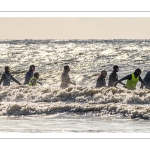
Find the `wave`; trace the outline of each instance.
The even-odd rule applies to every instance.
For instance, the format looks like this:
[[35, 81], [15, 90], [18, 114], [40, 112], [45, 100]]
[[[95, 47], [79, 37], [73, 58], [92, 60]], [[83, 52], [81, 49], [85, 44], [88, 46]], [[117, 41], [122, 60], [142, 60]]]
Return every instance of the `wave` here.
[[119, 114], [125, 117], [136, 118], [149, 119], [150, 115], [150, 90], [144, 89], [135, 90], [133, 91], [122, 88], [114, 88], [116, 87], [109, 88], [103, 87], [99, 89], [90, 87], [71, 87], [64, 89], [53, 89], [50, 87], [40, 87], [18, 86], [12, 86], [8, 87], [0, 87], [0, 116], [11, 115], [28, 115], [51, 114], [62, 113], [66, 112], [80, 114], [90, 113], [102, 115], [110, 114], [111, 115], [115, 115]]

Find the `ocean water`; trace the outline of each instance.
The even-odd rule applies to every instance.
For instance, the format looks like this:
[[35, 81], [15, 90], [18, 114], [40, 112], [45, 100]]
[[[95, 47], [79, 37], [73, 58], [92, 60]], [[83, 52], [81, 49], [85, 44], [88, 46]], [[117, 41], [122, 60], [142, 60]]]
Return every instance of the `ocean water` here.
[[[108, 74], [106, 78], [107, 84], [109, 75], [112, 71], [113, 65], [118, 65], [120, 69], [118, 73], [120, 79], [121, 78], [133, 72], [137, 68], [141, 68], [142, 72], [142, 79], [149, 70], [150, 60], [150, 40], [4, 40], [0, 42], [0, 74], [2, 74], [6, 65], [10, 66], [11, 70], [13, 76], [22, 83], [24, 82], [25, 73], [28, 71], [30, 65], [33, 64], [36, 66], [36, 71], [40, 72], [40, 80], [43, 84], [36, 87], [20, 86], [13, 82], [11, 82], [11, 86], [7, 87], [0, 86], [0, 132], [60, 132], [66, 133], [71, 132], [106, 132], [110, 133], [123, 132], [149, 132], [150, 106], [150, 91], [146, 89], [139, 89], [140, 83], [138, 83], [136, 90], [132, 91], [123, 88], [121, 84], [111, 88], [104, 87], [99, 89], [95, 89], [96, 81], [98, 76], [103, 69], [107, 70]], [[71, 67], [70, 75], [71, 79], [76, 82], [76, 86], [71, 85], [68, 89], [60, 89], [60, 78], [65, 64], [67, 64]]]

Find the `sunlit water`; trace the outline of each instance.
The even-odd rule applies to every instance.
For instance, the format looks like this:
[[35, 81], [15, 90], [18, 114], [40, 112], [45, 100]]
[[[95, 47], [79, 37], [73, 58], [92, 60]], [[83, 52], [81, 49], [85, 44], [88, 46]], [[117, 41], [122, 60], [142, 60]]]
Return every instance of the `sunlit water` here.
[[[108, 77], [112, 70], [113, 65], [118, 65], [120, 69], [118, 73], [119, 77], [120, 78], [133, 72], [138, 67], [142, 69], [142, 78], [149, 71], [150, 59], [150, 40], [44, 40], [25, 40], [21, 41], [0, 41], [0, 73], [2, 74], [6, 65], [10, 65], [12, 73], [16, 79], [23, 83], [25, 74], [31, 64], [35, 65], [37, 70], [40, 74], [40, 80], [44, 85], [36, 87], [20, 86], [13, 82], [12, 82], [10, 87], [0, 87], [0, 132], [149, 132], [150, 105], [150, 91], [145, 89], [139, 89], [140, 83], [138, 83], [137, 90], [131, 91], [123, 88], [122, 85], [117, 84], [119, 88], [107, 88], [95, 89], [96, 81], [99, 74], [103, 69], [108, 70], [108, 75], [106, 79], [108, 84]], [[76, 82], [76, 85], [64, 90], [60, 90], [60, 79], [63, 68], [67, 64], [71, 67], [70, 75], [71, 79]]]

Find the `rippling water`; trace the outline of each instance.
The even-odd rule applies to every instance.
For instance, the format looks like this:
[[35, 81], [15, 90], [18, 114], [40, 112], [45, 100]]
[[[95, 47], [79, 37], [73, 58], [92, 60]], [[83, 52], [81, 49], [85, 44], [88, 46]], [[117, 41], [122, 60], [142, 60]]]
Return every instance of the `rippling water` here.
[[[40, 74], [40, 80], [44, 85], [36, 87], [19, 86], [12, 82], [10, 87], [0, 87], [0, 104], [1, 132], [31, 132], [111, 132], [148, 132], [149, 128], [147, 125], [149, 123], [150, 111], [150, 91], [145, 89], [139, 89], [139, 82], [136, 91], [130, 91], [123, 88], [122, 85], [118, 85], [119, 88], [105, 88], [95, 89], [96, 80], [101, 70], [105, 69], [108, 71], [108, 75], [106, 79], [108, 84], [108, 77], [112, 70], [113, 65], [117, 64], [120, 68], [118, 74], [120, 78], [133, 72], [138, 67], [142, 69], [142, 77], [144, 77], [149, 68], [150, 61], [149, 57], [150, 49], [149, 51], [150, 40], [18, 40], [10, 41], [0, 41], [0, 73], [3, 73], [5, 65], [9, 65], [15, 78], [23, 84], [25, 74], [31, 64], [36, 64], [36, 69]], [[64, 90], [60, 90], [60, 77], [63, 70], [63, 66], [67, 64], [71, 67], [70, 75], [71, 79], [76, 82], [76, 86], [72, 86]], [[110, 128], [110, 123], [113, 124], [113, 129]], [[141, 126], [142, 123], [143, 129]]]

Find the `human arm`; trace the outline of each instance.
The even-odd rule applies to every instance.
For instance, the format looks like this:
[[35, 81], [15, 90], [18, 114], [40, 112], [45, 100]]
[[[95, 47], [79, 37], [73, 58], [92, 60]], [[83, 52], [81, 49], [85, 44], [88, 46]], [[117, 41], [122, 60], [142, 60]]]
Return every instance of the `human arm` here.
[[128, 76], [124, 77], [121, 79], [114, 83], [115, 88], [119, 82], [120, 83], [124, 85], [126, 85], [120, 81], [127, 80], [131, 80], [132, 79], [132, 75], [126, 75]]
[[69, 83], [70, 84], [72, 84], [77, 85], [72, 81], [71, 80], [68, 74], [67, 75], [66, 77], [65, 75], [65, 81]]
[[22, 85], [22, 84], [11, 75], [11, 79], [15, 82], [20, 85]]
[[43, 84], [39, 81], [36, 82], [42, 85]]
[[76, 85], [76, 83], [72, 81], [71, 81], [68, 83], [75, 85]]

